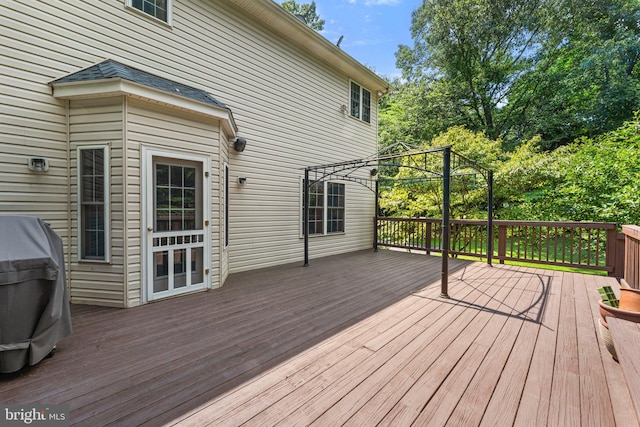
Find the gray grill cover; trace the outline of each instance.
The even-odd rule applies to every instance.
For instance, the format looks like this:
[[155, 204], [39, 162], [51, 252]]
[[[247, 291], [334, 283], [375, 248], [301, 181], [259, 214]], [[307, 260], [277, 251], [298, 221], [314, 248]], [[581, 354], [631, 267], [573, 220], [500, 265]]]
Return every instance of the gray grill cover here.
[[67, 295], [62, 240], [49, 226], [37, 218], [22, 216], [0, 216], [0, 373], [16, 372], [27, 364], [34, 365], [50, 353], [58, 341], [72, 333], [69, 304]]

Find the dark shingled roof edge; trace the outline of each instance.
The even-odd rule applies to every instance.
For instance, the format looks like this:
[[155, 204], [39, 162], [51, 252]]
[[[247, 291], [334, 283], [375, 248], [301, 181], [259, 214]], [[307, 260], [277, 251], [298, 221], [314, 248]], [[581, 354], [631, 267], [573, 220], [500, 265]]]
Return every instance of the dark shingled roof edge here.
[[149, 87], [191, 99], [225, 109], [230, 110], [226, 105], [220, 102], [204, 90], [198, 89], [137, 69], [118, 62], [113, 60], [108, 59], [98, 64], [52, 81], [50, 84], [98, 80], [113, 78], [120, 78]]

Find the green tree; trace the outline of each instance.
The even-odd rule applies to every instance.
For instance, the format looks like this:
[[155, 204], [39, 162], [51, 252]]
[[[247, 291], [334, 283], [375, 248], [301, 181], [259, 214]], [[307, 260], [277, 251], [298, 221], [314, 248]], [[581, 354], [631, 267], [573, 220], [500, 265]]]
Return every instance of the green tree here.
[[423, 141], [429, 141], [451, 127], [465, 124], [460, 115], [458, 106], [452, 103], [447, 103], [443, 92], [446, 88], [439, 82], [429, 82], [423, 81], [407, 82], [396, 79], [389, 84], [396, 89], [381, 100], [379, 108], [379, 143], [382, 148], [397, 142], [404, 142], [415, 145], [421, 145]]
[[[403, 158], [403, 165], [390, 182], [392, 186], [381, 191], [380, 206], [385, 214], [391, 216], [426, 217], [440, 217], [442, 213], [442, 180], [437, 174], [442, 172], [442, 154], [438, 153], [426, 156], [411, 156]], [[434, 138], [430, 145], [424, 145], [425, 148], [451, 145], [453, 150], [469, 159], [477, 162], [486, 168], [495, 169], [506, 159], [500, 147], [500, 141], [491, 140], [482, 133], [476, 133], [461, 127], [453, 127], [446, 132]], [[477, 175], [457, 176], [451, 183], [450, 216], [457, 218], [469, 218], [486, 217], [487, 187], [483, 177]], [[435, 174], [425, 173], [424, 169], [436, 172]]]
[[536, 94], [526, 115], [516, 130], [526, 138], [536, 134], [541, 134], [543, 147], [549, 149], [572, 142], [575, 138], [585, 136], [591, 137], [617, 128], [633, 117], [633, 112], [640, 107], [640, 1], [601, 0], [596, 2], [574, 1], [570, 4], [572, 13], [563, 15], [556, 34], [555, 38], [562, 41], [553, 54], [546, 52], [540, 60], [546, 67], [539, 66], [529, 77], [539, 82], [536, 88]]
[[562, 156], [557, 156], [559, 169], [562, 173], [560, 182], [545, 191], [544, 195], [532, 203], [532, 209], [536, 210], [541, 219], [550, 220], [574, 220], [615, 222], [619, 224], [640, 224], [640, 162], [640, 116], [636, 115], [634, 119], [615, 130], [591, 139], [584, 139], [561, 149]]
[[[636, 224], [640, 223], [640, 154], [640, 113], [619, 128], [593, 138], [585, 138], [552, 151], [541, 149], [539, 136], [527, 141], [511, 152], [501, 151], [501, 140], [491, 140], [482, 134], [456, 126], [433, 139], [433, 146], [453, 145], [453, 150], [494, 171], [494, 202], [496, 218], [516, 220], [573, 221], [602, 221], [623, 224]], [[430, 175], [409, 167], [399, 168], [388, 188], [381, 191], [380, 205], [386, 215], [416, 217], [420, 216], [439, 217], [442, 213], [442, 183], [440, 179], [429, 180]], [[455, 218], [486, 218], [486, 185], [481, 180], [456, 178], [452, 181], [451, 208], [450, 215]], [[438, 172], [442, 170], [440, 155], [427, 158], [404, 158], [404, 166], [419, 166]]]
[[547, 192], [563, 182], [564, 170], [566, 163], [566, 150], [561, 149], [549, 152], [540, 148], [540, 136], [535, 137], [523, 143], [512, 152], [506, 153], [504, 162], [496, 165], [494, 177], [494, 202], [496, 218], [516, 220], [543, 220], [537, 202], [545, 197]]
[[281, 3], [281, 6], [292, 14], [301, 16], [305, 21], [308, 26], [317, 31], [322, 31], [324, 28], [325, 20], [321, 19], [317, 13], [315, 1], [311, 1], [311, 3], [302, 3], [298, 4], [295, 0], [289, 0]]
[[410, 135], [431, 137], [454, 125], [463, 125], [472, 130], [484, 132], [491, 139], [503, 139], [506, 148], [511, 149], [539, 134], [541, 148], [550, 149], [572, 142], [576, 137], [591, 136], [617, 128], [640, 107], [640, 2], [632, 0], [456, 0], [425, 0], [413, 14], [412, 28], [414, 47], [401, 46], [396, 55], [398, 66], [402, 68], [406, 83], [396, 101], [410, 107], [417, 124], [404, 126]]
[[413, 13], [412, 21], [413, 49], [402, 45], [397, 54], [397, 63], [403, 69], [404, 77], [411, 81], [422, 81], [439, 92], [438, 103], [435, 109], [442, 111], [453, 110], [470, 129], [485, 132], [489, 138], [496, 139], [506, 134], [528, 104], [527, 91], [517, 90], [521, 82], [520, 77], [534, 68], [536, 55], [545, 43], [548, 14], [548, 9], [540, 6], [545, 0], [424, 0], [421, 6]]

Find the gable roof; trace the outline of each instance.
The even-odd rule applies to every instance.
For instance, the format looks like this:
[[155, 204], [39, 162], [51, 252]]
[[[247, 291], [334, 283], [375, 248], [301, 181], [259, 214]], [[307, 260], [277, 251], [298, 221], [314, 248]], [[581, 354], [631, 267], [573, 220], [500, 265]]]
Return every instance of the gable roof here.
[[52, 81], [51, 84], [78, 82], [120, 78], [152, 88], [168, 92], [174, 95], [178, 95], [221, 108], [228, 109], [226, 105], [220, 102], [204, 90], [191, 87], [129, 66], [110, 59], [108, 59], [100, 63]]

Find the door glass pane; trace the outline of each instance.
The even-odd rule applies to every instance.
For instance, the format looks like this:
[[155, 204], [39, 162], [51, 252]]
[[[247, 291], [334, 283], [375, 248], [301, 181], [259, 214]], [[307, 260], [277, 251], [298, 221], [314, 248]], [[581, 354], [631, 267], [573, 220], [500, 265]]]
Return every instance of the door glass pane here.
[[158, 209], [156, 212], [156, 231], [162, 232], [163, 231], [169, 231], [170, 228], [169, 225], [170, 214], [168, 209]]
[[165, 291], [167, 291], [169, 287], [168, 284], [169, 265], [168, 261], [169, 257], [168, 251], [163, 251], [159, 252], [154, 252], [154, 280], [153, 285], [154, 293]]
[[170, 204], [169, 189], [165, 187], [162, 187], [158, 186], [156, 190], [156, 193], [157, 201], [156, 205], [158, 209], [166, 209], [170, 208]]
[[195, 189], [185, 189], [184, 192], [184, 207], [194, 209], [196, 206], [196, 193]]
[[169, 186], [169, 166], [167, 165], [158, 164], [156, 167], [156, 184], [159, 186]]
[[174, 187], [182, 187], [183, 183], [183, 174], [182, 176], [183, 168], [180, 166], [171, 166], [171, 186]]
[[185, 287], [187, 283], [186, 280], [186, 249], [178, 249], [174, 251], [174, 261], [173, 259], [174, 267], [174, 288], [178, 288]]
[[193, 284], [198, 284], [204, 282], [203, 261], [203, 247], [198, 247], [196, 248], [191, 248], [191, 273], [192, 271], [191, 282]]
[[155, 208], [155, 231], [176, 231], [202, 229], [202, 220], [198, 209], [202, 204], [201, 183], [197, 182], [198, 168], [189, 166], [156, 164], [156, 174], [155, 178], [156, 188], [154, 204]]
[[193, 230], [195, 229], [196, 221], [195, 222], [196, 213], [194, 209], [185, 209], [183, 212], [183, 216], [184, 220], [183, 225], [184, 230]]
[[196, 183], [196, 173], [195, 168], [185, 168], [184, 173], [184, 187], [186, 188], [190, 188], [195, 189]]

